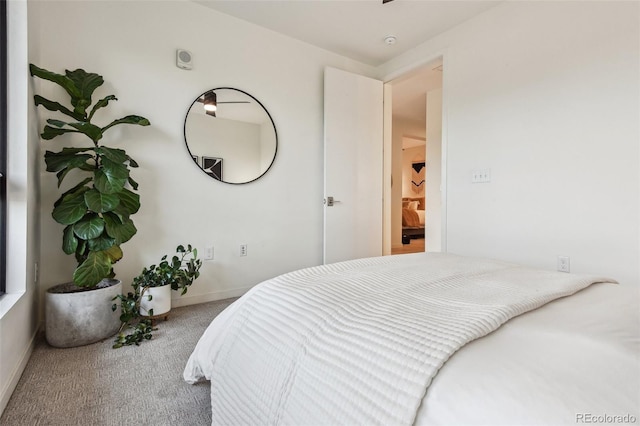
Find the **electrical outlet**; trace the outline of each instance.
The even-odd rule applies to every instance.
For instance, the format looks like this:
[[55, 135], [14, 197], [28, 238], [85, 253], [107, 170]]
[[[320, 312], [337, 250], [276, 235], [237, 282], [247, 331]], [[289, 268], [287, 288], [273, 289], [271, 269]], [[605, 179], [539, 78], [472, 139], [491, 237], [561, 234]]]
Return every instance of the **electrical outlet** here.
[[214, 250], [213, 246], [205, 247], [204, 260], [213, 260], [214, 258]]
[[240, 247], [240, 256], [247, 256], [247, 244], [241, 244]]
[[558, 256], [557, 259], [557, 270], [561, 272], [564, 272], [569, 273], [570, 271], [570, 257], [568, 256]]

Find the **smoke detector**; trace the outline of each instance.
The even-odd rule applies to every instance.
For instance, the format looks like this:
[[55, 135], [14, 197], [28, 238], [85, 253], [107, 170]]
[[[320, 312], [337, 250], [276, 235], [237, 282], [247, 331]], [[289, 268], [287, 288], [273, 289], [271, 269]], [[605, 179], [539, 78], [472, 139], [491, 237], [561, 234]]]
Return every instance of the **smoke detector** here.
[[384, 40], [385, 44], [390, 45], [392, 45], [396, 43], [396, 37], [392, 35], [389, 35], [384, 38]]

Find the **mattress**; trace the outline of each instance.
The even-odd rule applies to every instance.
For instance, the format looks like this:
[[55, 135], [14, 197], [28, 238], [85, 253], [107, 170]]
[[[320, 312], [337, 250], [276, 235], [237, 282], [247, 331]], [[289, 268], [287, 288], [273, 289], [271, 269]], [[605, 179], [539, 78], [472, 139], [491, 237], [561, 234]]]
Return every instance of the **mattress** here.
[[[639, 396], [638, 289], [609, 283], [587, 286], [595, 279], [561, 294], [558, 299], [544, 305], [512, 319], [489, 334], [455, 351], [427, 382], [413, 411], [393, 424], [573, 424], [591, 416], [638, 416], [635, 402]], [[265, 383], [263, 389], [252, 380], [265, 372], [252, 369], [266, 359], [269, 351], [282, 351], [282, 358], [289, 356], [280, 343], [270, 347], [254, 347], [237, 336], [274, 332], [262, 327], [260, 321], [251, 329], [238, 324], [239, 313], [257, 298], [262, 286], [273, 287], [274, 283], [269, 281], [256, 287], [218, 316], [204, 334], [185, 368], [184, 378], [191, 383], [203, 379], [212, 380], [213, 423], [301, 423], [300, 419], [309, 419], [313, 423], [364, 423], [354, 414], [358, 407], [383, 405], [375, 401], [385, 386], [373, 386], [365, 381], [360, 386], [368, 391], [355, 396], [336, 385], [342, 373], [350, 377], [345, 365], [334, 365], [326, 374], [338, 377], [322, 395], [313, 396], [316, 385], [299, 390], [295, 412], [309, 417], [287, 417], [290, 413], [280, 410], [270, 419], [259, 414], [262, 406], [275, 405], [269, 398], [280, 398], [291, 389], [286, 373], [279, 389]], [[370, 263], [407, 265], [435, 257], [423, 253], [381, 258]], [[409, 382], [391, 376], [390, 380], [413, 385], [416, 379], [412, 370], [403, 370], [393, 365], [392, 370]], [[294, 300], [284, 297], [274, 302], [272, 310], [265, 310], [266, 315], [288, 315], [286, 303], [279, 302]], [[273, 360], [273, 370], [264, 376], [265, 382], [277, 376], [278, 355]], [[383, 395], [382, 401], [404, 397], [402, 389]], [[328, 282], [336, 280], [335, 269], [321, 267], [314, 272], [329, 273]], [[388, 424], [384, 409], [371, 423]], [[233, 407], [227, 417], [216, 417], [216, 409]], [[322, 404], [334, 404], [328, 409], [333, 417], [322, 418]], [[231, 356], [231, 363], [216, 371], [225, 356]], [[349, 340], [342, 340], [345, 352], [359, 346], [349, 346]], [[488, 289], [477, 294], [478, 298], [493, 298], [487, 296]], [[289, 320], [304, 323], [306, 318], [298, 316]], [[302, 278], [310, 272], [302, 271], [293, 275]], [[532, 282], [534, 297], [540, 283]], [[239, 394], [245, 395], [238, 400], [232, 400]], [[561, 297], [577, 291], [572, 297]], [[235, 374], [229, 366], [239, 369]], [[374, 349], [385, 352], [385, 347]], [[306, 349], [296, 352], [306, 354]]]

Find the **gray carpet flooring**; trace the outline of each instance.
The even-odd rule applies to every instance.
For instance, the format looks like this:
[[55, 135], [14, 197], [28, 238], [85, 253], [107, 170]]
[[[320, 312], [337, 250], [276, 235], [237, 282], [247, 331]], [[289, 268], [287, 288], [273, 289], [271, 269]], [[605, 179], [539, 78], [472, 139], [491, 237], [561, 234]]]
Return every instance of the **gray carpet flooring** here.
[[159, 321], [153, 339], [136, 346], [112, 349], [112, 339], [78, 348], [58, 349], [48, 346], [42, 335], [38, 338], [31, 358], [0, 420], [1, 426], [44, 425], [66, 426], [80, 425], [211, 425], [209, 382], [190, 385], [183, 381], [182, 375], [185, 364], [199, 338], [214, 317], [236, 299], [219, 301], [171, 309], [168, 321]]

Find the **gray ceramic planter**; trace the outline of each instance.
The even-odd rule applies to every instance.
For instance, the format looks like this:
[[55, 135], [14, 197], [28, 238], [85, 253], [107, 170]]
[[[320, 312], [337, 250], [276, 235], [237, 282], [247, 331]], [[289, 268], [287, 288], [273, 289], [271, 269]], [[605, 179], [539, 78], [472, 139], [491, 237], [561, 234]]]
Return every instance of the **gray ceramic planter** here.
[[80, 346], [94, 343], [112, 336], [117, 332], [120, 326], [120, 304], [117, 303], [118, 309], [112, 312], [112, 305], [117, 302], [112, 300], [116, 295], [122, 294], [122, 282], [118, 280], [109, 280], [116, 283], [107, 287], [69, 293], [60, 293], [55, 291], [66, 284], [56, 286], [46, 292], [45, 299], [45, 316], [46, 340], [51, 346], [63, 348]]

